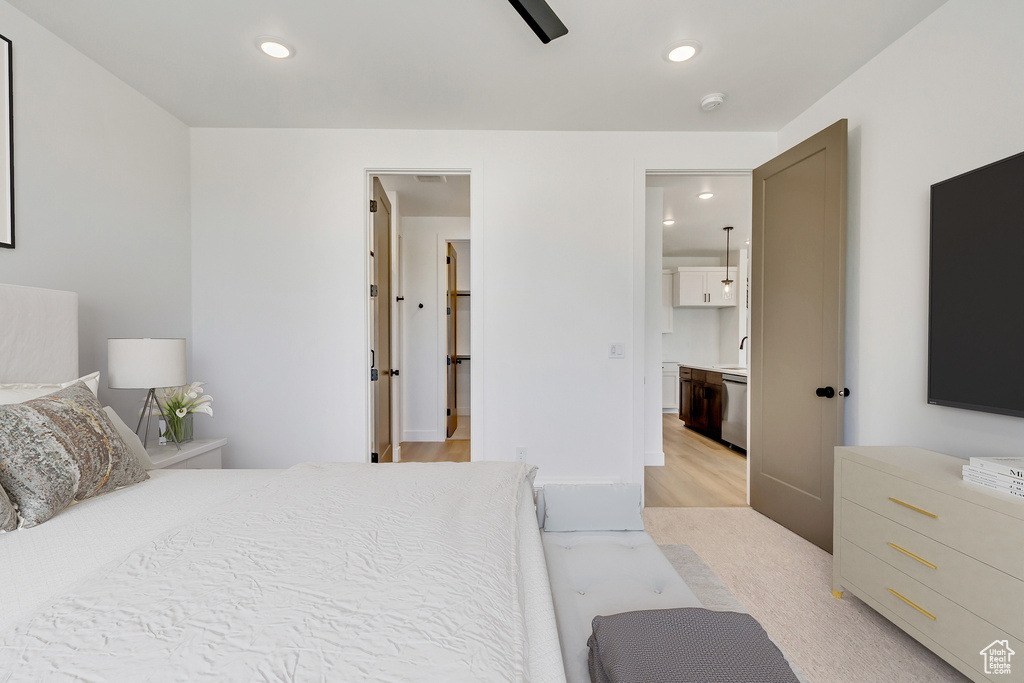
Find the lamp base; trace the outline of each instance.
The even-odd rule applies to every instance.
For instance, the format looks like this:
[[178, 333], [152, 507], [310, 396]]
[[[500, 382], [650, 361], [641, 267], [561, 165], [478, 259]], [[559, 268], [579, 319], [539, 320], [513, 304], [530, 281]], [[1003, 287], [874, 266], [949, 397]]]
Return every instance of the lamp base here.
[[[142, 412], [135, 432], [138, 436], [144, 419], [146, 423], [145, 437], [141, 437], [144, 448], [147, 446], [151, 419], [152, 417], [150, 405], [151, 403], [156, 409], [162, 413], [162, 409], [155, 395], [155, 388], [150, 388], [147, 395]], [[181, 451], [181, 445], [171, 429], [167, 430], [173, 440], [177, 450]]]

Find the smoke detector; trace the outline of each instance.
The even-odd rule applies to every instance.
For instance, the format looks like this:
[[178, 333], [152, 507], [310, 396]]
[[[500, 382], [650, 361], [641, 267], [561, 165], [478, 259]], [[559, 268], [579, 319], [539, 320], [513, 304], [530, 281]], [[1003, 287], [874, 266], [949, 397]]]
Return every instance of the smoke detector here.
[[724, 94], [720, 93], [713, 93], [704, 96], [701, 100], [701, 108], [705, 111], [712, 111], [721, 106], [724, 102]]

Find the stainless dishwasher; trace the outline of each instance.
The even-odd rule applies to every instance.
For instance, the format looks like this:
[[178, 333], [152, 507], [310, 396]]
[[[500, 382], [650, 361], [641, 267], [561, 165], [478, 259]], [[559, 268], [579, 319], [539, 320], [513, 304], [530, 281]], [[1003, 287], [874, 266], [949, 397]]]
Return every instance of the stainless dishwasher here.
[[747, 376], [723, 374], [723, 389], [721, 435], [722, 440], [738, 448], [746, 450], [747, 444]]

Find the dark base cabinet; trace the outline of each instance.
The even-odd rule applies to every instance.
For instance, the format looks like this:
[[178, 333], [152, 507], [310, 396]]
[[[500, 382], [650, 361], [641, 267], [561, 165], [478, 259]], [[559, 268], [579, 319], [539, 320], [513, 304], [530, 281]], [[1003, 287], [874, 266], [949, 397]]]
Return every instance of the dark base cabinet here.
[[722, 406], [722, 374], [719, 373], [680, 366], [680, 385], [679, 418], [686, 426], [717, 440], [721, 440]]

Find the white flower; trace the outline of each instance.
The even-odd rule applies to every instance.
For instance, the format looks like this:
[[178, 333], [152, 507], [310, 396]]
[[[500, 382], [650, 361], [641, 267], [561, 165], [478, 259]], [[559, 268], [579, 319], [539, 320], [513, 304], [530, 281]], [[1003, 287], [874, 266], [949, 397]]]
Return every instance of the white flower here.
[[186, 416], [189, 412], [186, 408], [182, 407], [184, 408], [179, 408], [174, 412], [178, 416], [176, 417], [182, 418]]
[[197, 405], [199, 406], [193, 406], [191, 412], [196, 413], [204, 413], [213, 416], [213, 411], [212, 406], [208, 404]]

